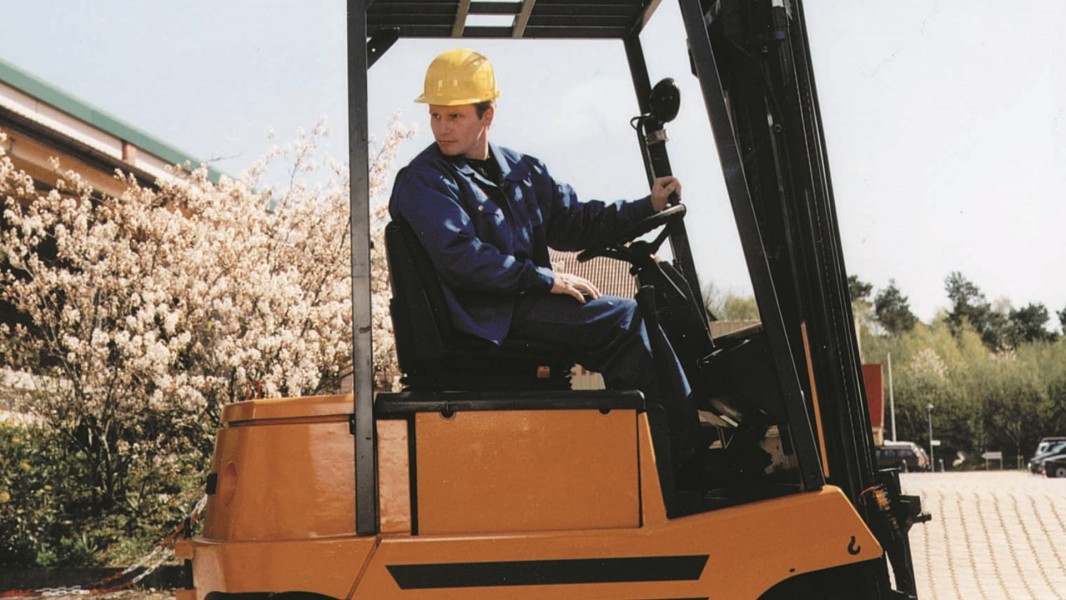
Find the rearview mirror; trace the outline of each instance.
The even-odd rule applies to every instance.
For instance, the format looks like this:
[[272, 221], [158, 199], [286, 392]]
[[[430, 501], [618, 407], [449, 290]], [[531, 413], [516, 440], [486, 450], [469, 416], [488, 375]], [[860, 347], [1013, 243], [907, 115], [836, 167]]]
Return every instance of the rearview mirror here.
[[673, 78], [665, 78], [656, 84], [652, 90], [649, 98], [649, 102], [651, 107], [651, 115], [657, 120], [662, 123], [667, 123], [673, 120], [677, 116], [680, 105], [680, 90]]

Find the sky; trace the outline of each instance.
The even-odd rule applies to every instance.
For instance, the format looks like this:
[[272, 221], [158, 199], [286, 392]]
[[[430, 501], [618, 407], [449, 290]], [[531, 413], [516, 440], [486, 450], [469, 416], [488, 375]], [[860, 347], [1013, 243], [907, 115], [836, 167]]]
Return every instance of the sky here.
[[[847, 270], [880, 290], [894, 280], [919, 318], [927, 322], [948, 306], [943, 280], [957, 270], [978, 286], [989, 301], [1009, 301], [1014, 307], [1043, 302], [1051, 314], [1050, 328], [1058, 329], [1054, 312], [1066, 308], [1066, 248], [1062, 216], [1066, 208], [1066, 41], [1066, 1], [1042, 0], [1007, 3], [990, 0], [807, 0], [805, 12]], [[0, 58], [227, 173], [239, 174], [267, 152], [271, 129], [282, 142], [326, 119], [332, 132], [324, 150], [337, 158], [347, 158], [345, 0], [187, 0], [165, 3], [136, 0], [0, 0], [3, 17]], [[630, 119], [638, 113], [622, 46], [617, 40], [581, 42], [401, 40], [370, 70], [368, 115], [372, 136], [381, 139], [393, 117], [419, 130], [400, 152], [401, 165], [432, 141], [423, 105], [414, 104], [427, 65], [438, 52], [458, 46], [474, 47], [493, 61], [501, 93], [491, 140], [543, 159], [557, 179], [571, 183], [583, 198], [633, 198], [646, 194], [647, 184]], [[641, 38], [652, 79], [675, 77], [682, 89], [682, 113], [668, 128], [672, 171], [683, 181], [687, 225], [701, 279], [723, 293], [752, 293], [697, 82], [689, 71], [680, 16], [673, 2], [665, 0]]]

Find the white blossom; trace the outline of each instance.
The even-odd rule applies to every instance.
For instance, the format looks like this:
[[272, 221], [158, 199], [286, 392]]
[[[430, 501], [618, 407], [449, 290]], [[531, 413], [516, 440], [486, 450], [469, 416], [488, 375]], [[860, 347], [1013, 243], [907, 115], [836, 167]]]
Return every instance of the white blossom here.
[[[179, 178], [158, 181], [158, 189], [141, 186], [132, 176], [120, 175], [127, 188], [119, 197], [100, 198], [76, 173], [67, 172], [55, 191], [40, 193], [0, 150], [0, 195], [5, 207], [0, 235], [0, 296], [33, 324], [31, 328], [0, 326], [0, 367], [5, 373], [30, 373], [35, 384], [11, 386], [0, 380], [5, 397], [15, 395], [23, 408], [53, 423], [92, 423], [114, 440], [112, 452], [154, 457], [159, 465], [180, 465], [167, 454], [183, 449], [190, 428], [212, 437], [222, 404], [260, 395], [293, 396], [333, 391], [350, 367], [352, 326], [347, 167], [318, 155], [317, 140], [325, 131], [324, 123], [286, 147], [274, 148], [242, 178], [210, 183], [205, 167]], [[376, 386], [393, 387], [397, 377], [388, 310], [388, 278], [380, 232], [386, 210], [384, 197], [397, 147], [411, 133], [396, 122], [375, 154], [370, 175], [375, 244], [372, 253]], [[285, 162], [292, 181], [284, 190], [267, 192], [259, 179], [277, 162]], [[302, 178], [310, 174], [325, 179], [312, 184]]]

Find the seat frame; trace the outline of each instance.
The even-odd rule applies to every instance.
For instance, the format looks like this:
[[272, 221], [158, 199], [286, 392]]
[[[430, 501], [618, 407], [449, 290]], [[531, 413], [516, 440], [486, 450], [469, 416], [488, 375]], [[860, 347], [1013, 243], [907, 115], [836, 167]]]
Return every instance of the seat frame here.
[[570, 390], [571, 369], [575, 363], [572, 350], [534, 340], [509, 337], [501, 345], [455, 330], [437, 271], [413, 229], [403, 219], [395, 219], [385, 227], [385, 240], [392, 292], [390, 310], [395, 336], [397, 357], [402, 374], [401, 382], [407, 390], [439, 391], [460, 390], [503, 391], [536, 390]]

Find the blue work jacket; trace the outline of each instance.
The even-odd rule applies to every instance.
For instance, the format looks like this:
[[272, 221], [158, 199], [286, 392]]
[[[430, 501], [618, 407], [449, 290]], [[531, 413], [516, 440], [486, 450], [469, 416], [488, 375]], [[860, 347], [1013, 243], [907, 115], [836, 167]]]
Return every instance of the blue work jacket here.
[[445, 157], [434, 142], [397, 175], [390, 201], [391, 216], [406, 221], [415, 231], [436, 268], [456, 329], [499, 344], [508, 335], [516, 299], [523, 294], [548, 294], [554, 282], [547, 247], [565, 251], [582, 250], [597, 238], [655, 213], [649, 196], [638, 200], [606, 202], [596, 200], [581, 202], [570, 185], [556, 182], [540, 160], [491, 144], [491, 155], [498, 161], [502, 178], [502, 188], [482, 176], [461, 157]]

